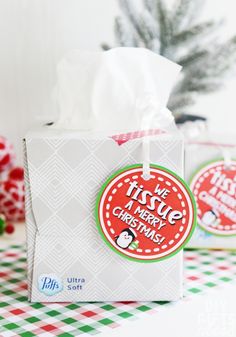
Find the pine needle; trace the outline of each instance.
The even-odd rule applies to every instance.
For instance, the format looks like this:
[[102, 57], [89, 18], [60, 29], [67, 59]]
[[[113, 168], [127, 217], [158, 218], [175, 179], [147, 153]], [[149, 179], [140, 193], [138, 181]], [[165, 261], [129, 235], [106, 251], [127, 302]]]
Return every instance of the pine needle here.
[[[220, 28], [220, 24], [212, 21], [200, 22], [199, 18], [199, 14], [202, 9], [204, 0], [176, 0], [172, 10], [167, 7], [165, 0], [142, 0], [143, 4], [143, 11], [137, 11], [134, 0], [119, 0], [123, 16], [115, 18], [115, 35], [118, 46], [145, 47], [164, 56], [165, 56], [183, 66], [182, 76], [172, 93], [168, 106], [176, 116], [195, 103], [198, 96], [207, 93], [218, 90], [222, 85], [236, 62], [236, 35], [226, 41], [221, 42], [216, 42], [215, 34]], [[105, 51], [111, 47], [105, 43], [101, 46]]]

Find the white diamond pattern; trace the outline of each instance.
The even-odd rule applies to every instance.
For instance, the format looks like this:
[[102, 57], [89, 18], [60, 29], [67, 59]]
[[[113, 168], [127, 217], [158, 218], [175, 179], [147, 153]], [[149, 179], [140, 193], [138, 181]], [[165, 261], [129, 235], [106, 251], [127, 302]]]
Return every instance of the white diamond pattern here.
[[[178, 254], [170, 259], [158, 263], [146, 264], [130, 261], [121, 257], [108, 248], [101, 238], [96, 226], [94, 215], [94, 207], [97, 194], [101, 186], [109, 176], [117, 170], [127, 165], [141, 162], [142, 154], [141, 139], [136, 139], [119, 146], [111, 139], [73, 139], [73, 150], [78, 142], [78, 148], [83, 149], [83, 159], [76, 163], [73, 157], [74, 153], [65, 151], [70, 140], [60, 136], [53, 138], [34, 138], [33, 143], [27, 137], [25, 153], [27, 226], [29, 285], [33, 282], [32, 289], [29, 293], [29, 298], [33, 301], [48, 301], [49, 299], [37, 290], [37, 277], [44, 273], [55, 273], [62, 278], [71, 277], [85, 277], [86, 284], [82, 292], [70, 292], [66, 290], [54, 296], [49, 301], [94, 301], [149, 300], [173, 300], [181, 296], [182, 288], [180, 273], [182, 266], [182, 254]], [[156, 137], [151, 142], [151, 162], [173, 169], [180, 175], [182, 172], [182, 140], [178, 138], [162, 139]], [[70, 160], [66, 160], [67, 156], [72, 156]], [[37, 164], [35, 158], [37, 152]]]

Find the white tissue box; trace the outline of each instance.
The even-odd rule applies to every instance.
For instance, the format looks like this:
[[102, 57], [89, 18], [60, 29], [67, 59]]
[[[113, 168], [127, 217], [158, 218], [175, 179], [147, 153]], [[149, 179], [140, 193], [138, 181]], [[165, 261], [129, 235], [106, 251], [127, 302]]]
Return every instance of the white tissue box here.
[[[189, 183], [197, 203], [198, 224], [194, 233], [187, 246], [188, 248], [236, 249], [236, 160], [236, 144], [235, 137], [228, 135], [208, 135], [208, 137], [203, 137], [195, 141], [191, 144], [186, 144], [185, 149], [185, 165], [186, 179]], [[231, 162], [230, 169], [227, 169], [227, 161]]]
[[[108, 247], [101, 238], [96, 225], [94, 213], [95, 201], [102, 184], [112, 173], [125, 166], [142, 162], [142, 139], [138, 138], [128, 141], [120, 146], [108, 135], [73, 131], [62, 131], [54, 130], [49, 127], [44, 127], [36, 131], [29, 132], [24, 140], [25, 152], [25, 178], [27, 198], [26, 206], [29, 300], [35, 302], [113, 301], [128, 301], [177, 300], [182, 296], [183, 270], [182, 250], [173, 256], [159, 262], [143, 263], [128, 260], [117, 254]], [[150, 136], [150, 156], [151, 162], [165, 167], [183, 177], [183, 139], [178, 133]], [[42, 284], [46, 276], [50, 281], [47, 288], [42, 291]], [[56, 286], [57, 292], [52, 293]]]

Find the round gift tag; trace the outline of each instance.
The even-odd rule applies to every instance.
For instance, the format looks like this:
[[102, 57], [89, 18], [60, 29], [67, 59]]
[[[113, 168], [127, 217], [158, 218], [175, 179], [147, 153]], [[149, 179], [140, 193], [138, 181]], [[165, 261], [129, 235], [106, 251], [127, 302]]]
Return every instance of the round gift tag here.
[[116, 252], [127, 258], [137, 261], [144, 262], [151, 262], [158, 261], [176, 254], [186, 244], [190, 237], [194, 228], [195, 222], [195, 203], [190, 190], [182, 179], [172, 172], [160, 166], [152, 165], [150, 169], [151, 176], [149, 180], [144, 179], [142, 165], [133, 165], [122, 169], [117, 172], [106, 181], [98, 195], [96, 207], [96, 219], [99, 230], [106, 243]]
[[224, 235], [224, 236], [236, 234], [236, 163], [234, 160], [229, 167], [226, 167], [224, 161], [218, 161], [206, 164], [195, 173], [190, 183], [190, 187], [193, 192], [197, 205], [197, 217], [198, 223], [202, 228], [211, 233], [218, 235]]

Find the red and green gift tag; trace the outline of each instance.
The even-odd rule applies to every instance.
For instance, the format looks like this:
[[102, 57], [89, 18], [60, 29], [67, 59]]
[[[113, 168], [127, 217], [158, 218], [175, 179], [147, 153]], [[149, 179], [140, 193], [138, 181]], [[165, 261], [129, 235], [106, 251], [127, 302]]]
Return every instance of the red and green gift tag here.
[[143, 175], [143, 169], [142, 165], [135, 165], [126, 167], [112, 175], [104, 184], [97, 198], [96, 215], [97, 224], [102, 237], [109, 247], [122, 256], [140, 262], [155, 262], [169, 257], [175, 254], [182, 249], [190, 238], [195, 225], [195, 203], [191, 192], [187, 185], [181, 178], [171, 171], [163, 167], [155, 165], [151, 165], [150, 170], [150, 175], [148, 181]]
[[197, 205], [197, 218], [199, 226], [205, 230], [213, 234], [227, 236], [236, 234], [236, 161], [232, 161], [229, 165], [226, 166], [224, 161], [217, 161], [205, 164], [194, 174], [191, 180], [190, 187], [193, 192]]

